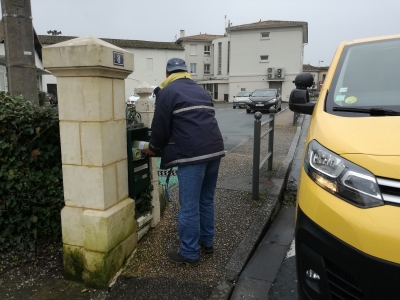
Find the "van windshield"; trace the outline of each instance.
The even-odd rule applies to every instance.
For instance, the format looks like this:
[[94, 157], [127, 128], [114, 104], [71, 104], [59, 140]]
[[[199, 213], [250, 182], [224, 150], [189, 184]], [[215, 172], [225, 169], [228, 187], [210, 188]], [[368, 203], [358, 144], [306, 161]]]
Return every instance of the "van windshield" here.
[[351, 45], [345, 47], [332, 83], [326, 102], [326, 108], [327, 112], [337, 115], [352, 117], [360, 117], [369, 116], [363, 109], [376, 111], [376, 109], [383, 111], [400, 112], [400, 82], [399, 78], [400, 64], [400, 39], [389, 39]]

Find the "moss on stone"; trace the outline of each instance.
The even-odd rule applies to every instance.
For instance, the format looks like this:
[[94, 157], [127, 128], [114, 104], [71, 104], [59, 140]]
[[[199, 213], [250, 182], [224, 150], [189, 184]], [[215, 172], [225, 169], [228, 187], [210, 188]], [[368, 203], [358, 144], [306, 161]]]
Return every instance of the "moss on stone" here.
[[123, 266], [131, 254], [133, 249], [136, 245], [136, 241], [134, 238], [136, 234], [131, 235], [132, 239], [127, 239], [116, 247], [111, 251], [107, 253], [99, 252], [86, 251], [85, 258], [85, 270], [83, 273], [83, 280], [88, 287], [96, 288], [101, 289], [107, 289], [111, 280], [115, 275]]
[[82, 282], [83, 280], [84, 262], [85, 260], [82, 248], [67, 245], [63, 245], [63, 250], [64, 275], [65, 279], [75, 281]]

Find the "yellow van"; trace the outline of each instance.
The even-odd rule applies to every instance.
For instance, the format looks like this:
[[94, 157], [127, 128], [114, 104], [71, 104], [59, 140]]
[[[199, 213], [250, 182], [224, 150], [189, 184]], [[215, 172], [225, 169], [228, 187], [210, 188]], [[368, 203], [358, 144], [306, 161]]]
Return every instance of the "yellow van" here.
[[304, 157], [297, 194], [296, 229], [295, 238], [299, 295], [301, 299], [400, 299], [400, 35], [341, 42], [337, 50], [316, 103], [310, 102], [307, 89], [313, 85], [313, 76], [308, 73], [300, 73], [294, 81], [296, 88], [290, 93], [289, 106], [292, 111], [312, 115], [305, 145]]

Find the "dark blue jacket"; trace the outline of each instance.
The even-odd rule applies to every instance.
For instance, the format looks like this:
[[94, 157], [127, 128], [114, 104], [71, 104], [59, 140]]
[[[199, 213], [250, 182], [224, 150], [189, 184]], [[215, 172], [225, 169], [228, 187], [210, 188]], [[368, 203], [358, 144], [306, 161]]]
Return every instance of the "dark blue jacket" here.
[[152, 133], [151, 135], [149, 149], [156, 153], [162, 151], [161, 168], [167, 168], [184, 165], [194, 164], [208, 161], [223, 157], [225, 154], [222, 136], [218, 126], [213, 105], [210, 98], [202, 87], [190, 79], [182, 78], [169, 83], [165, 88], [159, 90], [156, 97], [157, 101], [151, 128]]

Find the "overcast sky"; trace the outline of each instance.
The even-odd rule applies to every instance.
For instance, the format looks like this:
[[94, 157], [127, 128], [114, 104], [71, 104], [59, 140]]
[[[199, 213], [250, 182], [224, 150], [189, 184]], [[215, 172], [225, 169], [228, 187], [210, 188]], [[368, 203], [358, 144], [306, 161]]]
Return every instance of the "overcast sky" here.
[[56, 30], [61, 31], [62, 35], [75, 36], [91, 35], [100, 38], [112, 38], [153, 41], [172, 42], [178, 37], [181, 29], [185, 30], [186, 36], [195, 35], [201, 33], [224, 35], [226, 25], [229, 19], [233, 26], [256, 22], [260, 20], [303, 21], [308, 22], [308, 43], [305, 47], [304, 62], [317, 66], [321, 60], [320, 67], [329, 65], [337, 47], [341, 41], [384, 35], [400, 34], [400, 0], [239, 0], [106, 0], [31, 0], [33, 24], [37, 34], [46, 35], [48, 30]]

